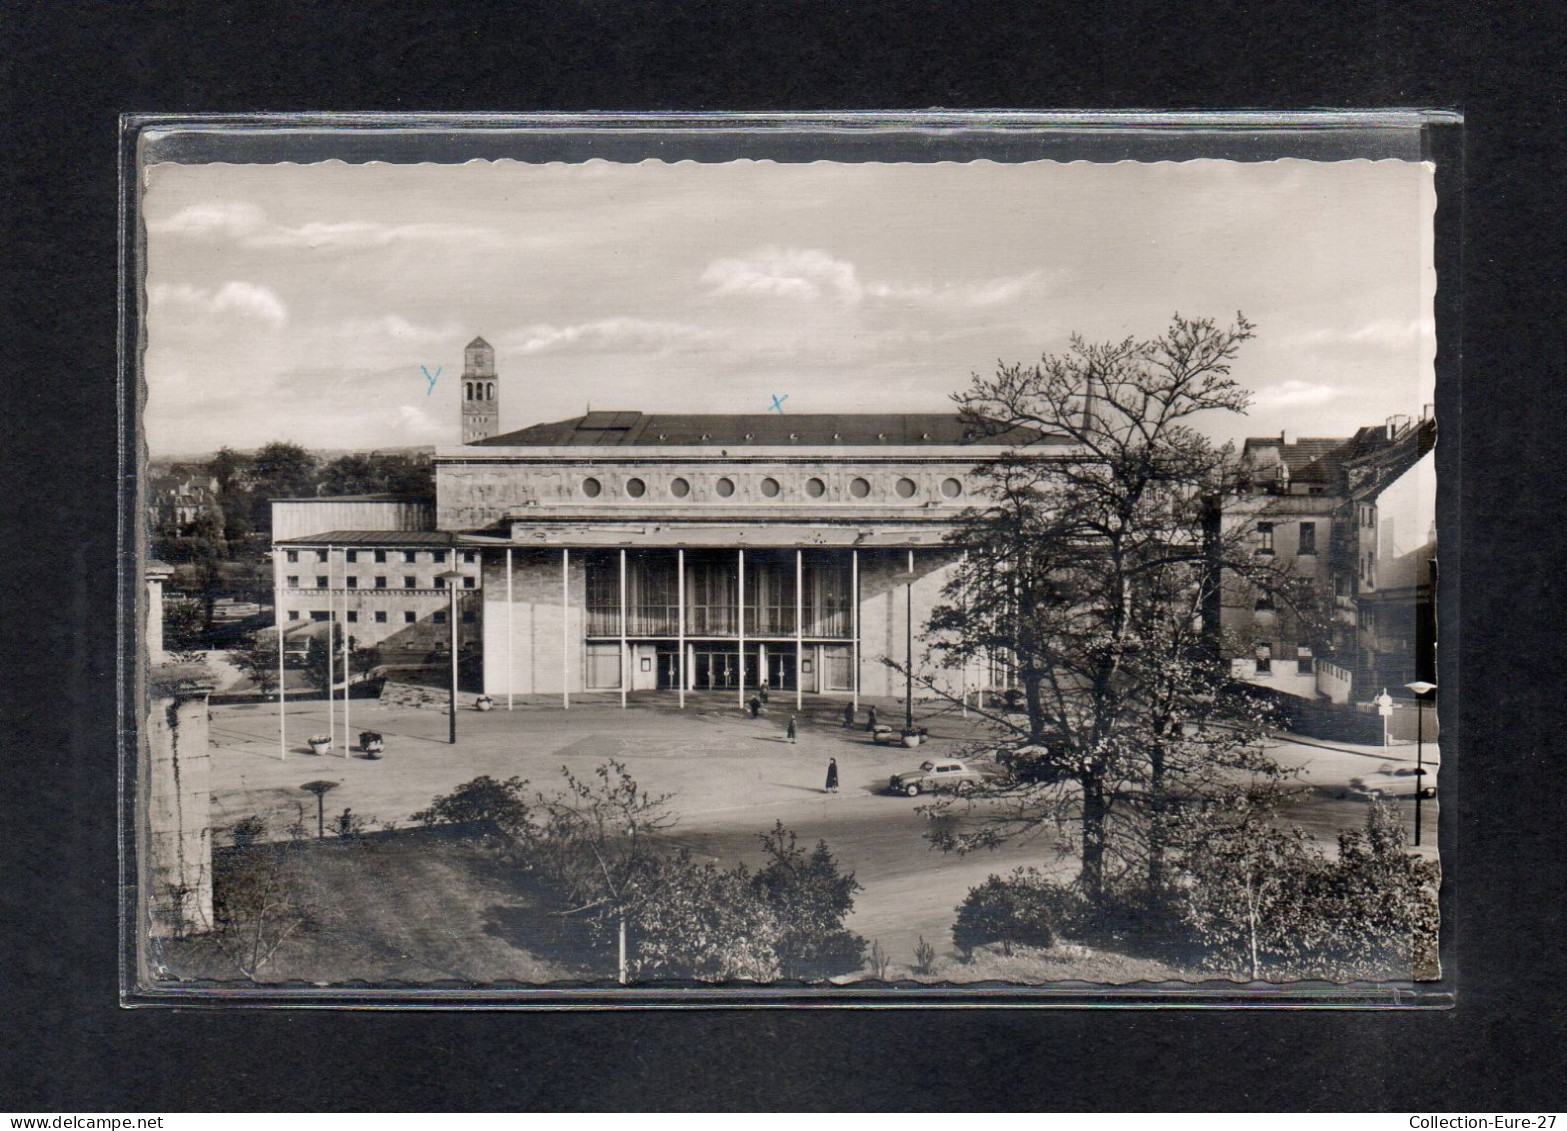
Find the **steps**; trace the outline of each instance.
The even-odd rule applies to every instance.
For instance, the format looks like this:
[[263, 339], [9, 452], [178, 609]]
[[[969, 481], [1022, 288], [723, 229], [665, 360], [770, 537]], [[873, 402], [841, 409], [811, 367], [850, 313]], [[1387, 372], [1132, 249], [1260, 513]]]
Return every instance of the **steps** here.
[[[393, 708], [430, 710], [448, 713], [450, 701], [450, 690], [406, 683], [401, 683], [388, 680], [383, 685], [379, 701], [380, 706]], [[477, 693], [459, 691], [457, 698], [458, 710], [473, 710], [479, 697]]]

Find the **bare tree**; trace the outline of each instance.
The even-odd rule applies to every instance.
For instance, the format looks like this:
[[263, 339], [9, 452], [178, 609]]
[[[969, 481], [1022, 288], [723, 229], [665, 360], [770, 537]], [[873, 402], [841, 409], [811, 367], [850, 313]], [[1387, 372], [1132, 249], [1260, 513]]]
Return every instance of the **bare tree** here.
[[1019, 711], [991, 711], [1000, 744], [1013, 752], [1016, 774], [987, 800], [983, 822], [959, 830], [940, 822], [933, 837], [944, 848], [966, 851], [1077, 824], [1083, 894], [1098, 904], [1115, 879], [1131, 875], [1157, 886], [1165, 882], [1172, 810], [1237, 774], [1271, 778], [1278, 774], [1258, 745], [1262, 721], [1255, 707], [1229, 695], [1218, 643], [1218, 592], [1225, 572], [1264, 569], [1247, 550], [1242, 530], [1224, 530], [1218, 518], [1233, 476], [1233, 450], [1215, 445], [1191, 423], [1198, 414], [1244, 412], [1249, 395], [1231, 375], [1231, 363], [1254, 329], [1240, 314], [1230, 327], [1177, 316], [1159, 338], [1097, 345], [1074, 336], [1068, 351], [1030, 366], [1003, 365], [954, 398], [970, 427], [1009, 439], [1010, 451], [977, 469], [985, 502], [967, 512], [949, 538], [966, 552], [931, 620], [933, 652], [949, 664], [999, 663], [1010, 670], [1019, 693]]

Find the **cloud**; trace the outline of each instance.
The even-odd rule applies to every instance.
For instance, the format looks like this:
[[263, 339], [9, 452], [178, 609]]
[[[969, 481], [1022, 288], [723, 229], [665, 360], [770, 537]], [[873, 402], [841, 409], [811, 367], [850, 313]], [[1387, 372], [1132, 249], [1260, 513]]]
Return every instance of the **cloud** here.
[[708, 286], [710, 295], [716, 297], [740, 295], [814, 300], [826, 295], [848, 304], [857, 303], [864, 293], [852, 263], [838, 259], [823, 250], [768, 247], [742, 258], [722, 258], [710, 262], [699, 280]]
[[147, 224], [150, 232], [194, 235], [203, 236], [217, 234], [238, 237], [254, 231], [263, 225], [265, 218], [261, 208], [245, 202], [210, 202], [186, 207], [164, 220]]
[[338, 336], [362, 341], [369, 339], [390, 339], [405, 343], [435, 342], [449, 339], [462, 333], [461, 328], [449, 321], [439, 327], [429, 327], [414, 323], [394, 313], [376, 317], [350, 319], [337, 326]]
[[1331, 385], [1313, 383], [1297, 380], [1288, 380], [1256, 390], [1253, 405], [1264, 408], [1278, 408], [1316, 406], [1328, 403], [1340, 395], [1341, 390]]
[[617, 317], [564, 326], [540, 324], [508, 332], [500, 336], [496, 344], [505, 353], [536, 354], [577, 347], [580, 352], [620, 349], [655, 349], [713, 341], [724, 336], [719, 332], [686, 323], [625, 317]]
[[1037, 270], [1023, 274], [959, 284], [926, 285], [873, 284], [866, 287], [866, 293], [874, 297], [909, 302], [924, 306], [967, 309], [998, 305], [1011, 301], [1038, 287], [1044, 273]]
[[243, 237], [241, 244], [254, 248], [294, 248], [344, 250], [386, 247], [396, 243], [419, 242], [445, 243], [484, 238], [492, 234], [485, 229], [470, 226], [428, 222], [391, 224], [368, 221], [313, 221], [294, 227], [276, 225]]
[[402, 404], [399, 408], [399, 423], [402, 430], [409, 438], [416, 440], [440, 440], [450, 438], [453, 429], [450, 422], [437, 421], [428, 411], [420, 407]]
[[149, 289], [149, 305], [156, 307], [181, 307], [188, 311], [211, 316], [235, 315], [241, 318], [264, 322], [275, 327], [283, 326], [288, 320], [287, 307], [274, 291], [265, 286], [242, 281], [228, 281], [215, 291], [186, 284], [158, 284]]
[[1284, 345], [1299, 348], [1347, 346], [1356, 346], [1391, 349], [1401, 349], [1417, 342], [1434, 340], [1434, 323], [1429, 319], [1377, 319], [1350, 329], [1336, 328], [1321, 328], [1292, 336], [1285, 340]]

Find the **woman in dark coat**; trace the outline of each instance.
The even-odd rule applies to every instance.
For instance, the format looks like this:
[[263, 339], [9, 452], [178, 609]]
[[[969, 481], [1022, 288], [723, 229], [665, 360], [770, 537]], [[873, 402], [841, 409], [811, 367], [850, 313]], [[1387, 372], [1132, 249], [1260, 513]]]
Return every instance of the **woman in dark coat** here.
[[787, 729], [787, 741], [791, 743], [795, 743], [797, 734], [796, 719], [794, 715], [791, 715], [788, 722]]
[[837, 793], [839, 785], [839, 778], [838, 769], [835, 758], [830, 758], [827, 769], [826, 780], [826, 791], [830, 793]]
[[877, 725], [877, 713], [874, 704], [868, 708], [868, 719], [866, 727], [866, 732], [874, 732]]

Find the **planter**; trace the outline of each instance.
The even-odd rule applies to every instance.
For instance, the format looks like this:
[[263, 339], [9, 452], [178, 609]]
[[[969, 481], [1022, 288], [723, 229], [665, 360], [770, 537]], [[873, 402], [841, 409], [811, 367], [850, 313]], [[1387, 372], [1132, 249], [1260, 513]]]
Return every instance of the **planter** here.
[[330, 736], [312, 736], [307, 741], [307, 743], [313, 753], [317, 755], [323, 755], [331, 748], [332, 742]]
[[480, 711], [491, 711], [494, 707], [494, 702], [492, 698], [488, 696], [480, 696], [475, 702], [475, 708]]
[[383, 737], [380, 733], [372, 731], [364, 731], [359, 735], [359, 748], [366, 757], [372, 759], [379, 758], [384, 749], [384, 742]]
[[904, 732], [901, 737], [904, 746], [911, 749], [916, 748], [921, 744], [922, 736], [917, 732]]

